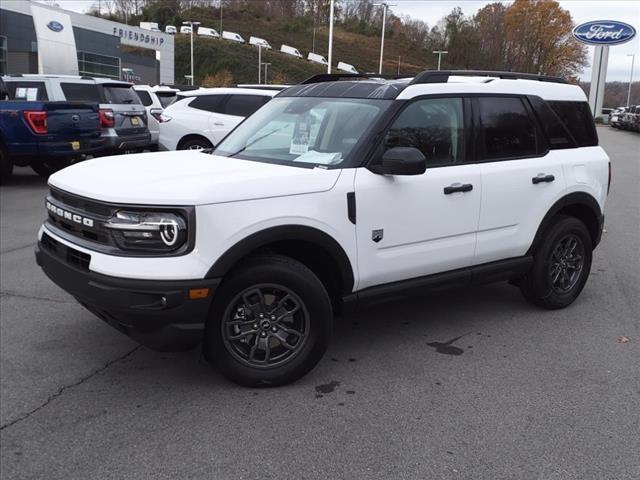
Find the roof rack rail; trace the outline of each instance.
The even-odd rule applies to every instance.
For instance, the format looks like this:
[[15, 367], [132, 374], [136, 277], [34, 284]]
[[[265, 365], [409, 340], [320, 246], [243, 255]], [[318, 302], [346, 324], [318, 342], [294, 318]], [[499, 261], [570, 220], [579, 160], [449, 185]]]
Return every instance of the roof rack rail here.
[[330, 74], [318, 74], [308, 78], [300, 83], [301, 85], [308, 84], [330, 82], [342, 80], [359, 79], [371, 79], [375, 78], [388, 79], [394, 79], [411, 78], [413, 75], [389, 75], [373, 73], [360, 73], [356, 74], [350, 73], [334, 73]]
[[466, 70], [438, 70], [440, 71], [427, 70], [416, 75], [410, 83], [411, 84], [440, 83], [446, 83], [450, 76], [479, 76], [496, 77], [502, 79], [518, 79], [533, 80], [545, 82], [562, 83], [568, 83], [565, 79], [555, 76], [542, 75], [525, 73], [498, 71]]

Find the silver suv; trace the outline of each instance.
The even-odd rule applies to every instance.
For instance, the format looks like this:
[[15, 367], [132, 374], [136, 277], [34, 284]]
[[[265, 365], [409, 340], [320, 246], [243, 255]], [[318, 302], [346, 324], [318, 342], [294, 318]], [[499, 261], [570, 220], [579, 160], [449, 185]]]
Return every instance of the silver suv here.
[[[109, 154], [135, 150], [144, 150], [151, 145], [151, 136], [147, 126], [147, 113], [131, 83], [105, 78], [56, 75], [28, 75], [4, 76], [11, 99], [66, 101], [94, 102], [99, 104], [100, 121], [102, 128], [102, 137], [106, 140], [104, 154]], [[30, 97], [21, 98], [20, 94]]]

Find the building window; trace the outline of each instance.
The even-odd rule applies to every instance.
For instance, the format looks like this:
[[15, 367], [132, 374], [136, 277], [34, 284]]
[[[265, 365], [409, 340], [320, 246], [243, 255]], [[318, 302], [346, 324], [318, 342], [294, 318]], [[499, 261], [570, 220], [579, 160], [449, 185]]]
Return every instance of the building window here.
[[7, 74], [7, 38], [4, 36], [0, 36], [0, 74]]
[[82, 51], [77, 51], [79, 74], [81, 75], [107, 77], [118, 80], [120, 79], [120, 58], [108, 56]]

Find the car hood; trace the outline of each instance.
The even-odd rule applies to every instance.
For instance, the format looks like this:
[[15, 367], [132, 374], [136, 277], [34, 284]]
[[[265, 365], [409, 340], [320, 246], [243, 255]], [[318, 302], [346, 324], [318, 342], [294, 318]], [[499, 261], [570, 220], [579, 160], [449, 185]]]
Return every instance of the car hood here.
[[50, 177], [49, 185], [80, 196], [107, 202], [146, 205], [198, 205], [321, 192], [330, 190], [335, 184], [342, 170], [332, 170], [286, 166], [223, 157], [190, 150], [103, 157], [82, 162], [61, 170]]

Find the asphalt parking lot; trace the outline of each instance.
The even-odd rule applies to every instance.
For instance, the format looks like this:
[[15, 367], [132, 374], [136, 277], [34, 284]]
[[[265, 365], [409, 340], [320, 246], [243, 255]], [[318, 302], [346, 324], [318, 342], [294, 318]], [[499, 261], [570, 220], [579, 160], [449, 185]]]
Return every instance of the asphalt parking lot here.
[[390, 304], [339, 319], [330, 351], [315, 370], [292, 386], [258, 391], [235, 386], [214, 372], [195, 351], [181, 354], [157, 353], [140, 347], [83, 309], [39, 272], [33, 254], [36, 232], [44, 216], [45, 182], [26, 169], [19, 169], [12, 184], [0, 188], [0, 378], [0, 455], [2, 479], [156, 479], [173, 478], [244, 479], [640, 479], [640, 147], [640, 135], [598, 127], [602, 144], [612, 158], [613, 183], [606, 214], [606, 232], [595, 254], [590, 280], [578, 301], [566, 310], [549, 312], [527, 305], [514, 287], [499, 284], [398, 304]]

